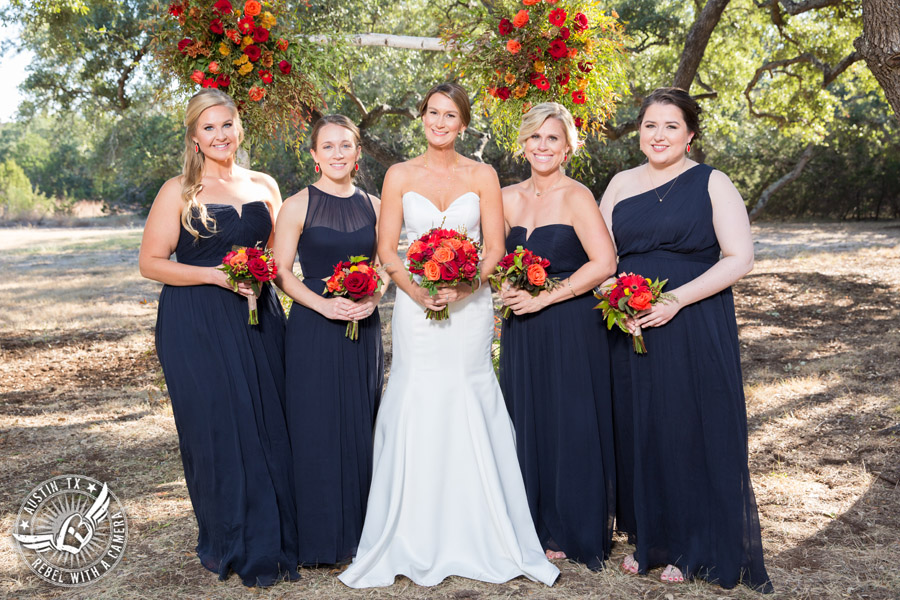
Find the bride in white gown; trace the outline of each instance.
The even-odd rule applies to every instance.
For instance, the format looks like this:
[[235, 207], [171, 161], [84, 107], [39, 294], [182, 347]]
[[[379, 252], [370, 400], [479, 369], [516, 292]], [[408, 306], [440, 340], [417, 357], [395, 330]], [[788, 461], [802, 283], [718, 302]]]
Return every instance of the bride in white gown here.
[[[464, 90], [456, 84], [439, 84], [428, 93], [419, 108], [429, 146], [424, 155], [389, 168], [383, 187], [378, 250], [398, 288], [392, 321], [393, 361], [389, 382], [378, 413], [375, 432], [374, 470], [364, 526], [356, 558], [339, 579], [352, 588], [389, 586], [400, 573], [420, 585], [433, 586], [452, 574], [497, 584], [522, 575], [551, 586], [560, 572], [546, 558], [535, 532], [516, 455], [513, 428], [492, 368], [490, 353], [493, 325], [493, 308], [488, 286], [446, 288], [433, 297], [410, 280], [396, 249], [404, 221], [410, 242], [435, 226], [465, 230], [475, 241], [483, 236], [482, 279], [486, 279], [503, 254], [504, 230], [499, 182], [493, 168], [457, 155], [453, 142], [469, 121], [469, 100]], [[443, 321], [427, 320], [423, 309], [439, 310], [449, 303], [450, 317]]]

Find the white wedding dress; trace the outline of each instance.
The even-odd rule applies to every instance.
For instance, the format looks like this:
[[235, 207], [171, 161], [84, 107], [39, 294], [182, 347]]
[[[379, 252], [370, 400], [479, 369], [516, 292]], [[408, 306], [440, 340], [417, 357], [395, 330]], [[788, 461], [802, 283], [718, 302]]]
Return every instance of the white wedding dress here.
[[[423, 308], [398, 289], [392, 319], [393, 361], [390, 378], [377, 416], [374, 445], [374, 470], [363, 531], [356, 558], [339, 579], [352, 588], [391, 586], [399, 573], [421, 585], [433, 587], [451, 574], [498, 584], [521, 575], [552, 586], [560, 571], [546, 559], [531, 519], [515, 449], [514, 430], [492, 368], [490, 349], [494, 324], [491, 295], [487, 285], [472, 295], [451, 305], [448, 321], [427, 320]], [[402, 199], [407, 236], [411, 242], [436, 225], [466, 231], [472, 239], [480, 240], [480, 210], [478, 194], [470, 192], [458, 197], [444, 213], [419, 193], [407, 192]]]

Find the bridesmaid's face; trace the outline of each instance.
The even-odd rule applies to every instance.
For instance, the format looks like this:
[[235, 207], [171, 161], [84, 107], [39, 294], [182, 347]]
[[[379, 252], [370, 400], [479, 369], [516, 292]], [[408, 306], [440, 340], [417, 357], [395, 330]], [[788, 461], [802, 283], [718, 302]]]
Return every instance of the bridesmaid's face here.
[[426, 138], [430, 145], [441, 147], [453, 144], [458, 135], [466, 129], [460, 117], [460, 111], [454, 102], [447, 96], [441, 93], [435, 93], [430, 97], [422, 118]]
[[674, 105], [654, 103], [647, 107], [640, 129], [640, 149], [647, 157], [649, 162], [657, 166], [664, 167], [677, 163], [684, 158], [687, 145], [693, 137], [693, 133], [688, 130], [681, 109]]
[[551, 117], [544, 120], [540, 128], [529, 136], [524, 145], [523, 154], [530, 164], [533, 171], [541, 173], [551, 172], [559, 169], [570, 149], [567, 140], [565, 129], [561, 121], [555, 118]]
[[312, 157], [319, 165], [323, 176], [335, 181], [345, 181], [352, 176], [356, 164], [360, 158], [361, 148], [357, 143], [354, 134], [344, 127], [333, 123], [329, 123], [321, 128], [318, 135], [315, 148], [310, 150]]
[[193, 137], [193, 141], [199, 145], [200, 150], [206, 157], [214, 160], [223, 161], [231, 158], [237, 150], [238, 144], [238, 133], [236, 128], [232, 111], [226, 106], [220, 105], [208, 108], [201, 113], [196, 124]]

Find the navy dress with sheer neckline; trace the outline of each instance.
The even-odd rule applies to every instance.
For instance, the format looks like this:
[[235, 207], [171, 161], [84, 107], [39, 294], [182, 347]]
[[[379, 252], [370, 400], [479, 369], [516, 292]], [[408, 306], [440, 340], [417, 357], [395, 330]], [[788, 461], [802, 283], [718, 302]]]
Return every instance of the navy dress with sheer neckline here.
[[[188, 490], [200, 530], [196, 551], [203, 565], [224, 580], [233, 570], [245, 585], [270, 585], [282, 579], [297, 579], [297, 541], [293, 487], [290, 475], [291, 454], [284, 409], [284, 314], [271, 287], [265, 285], [258, 301], [259, 325], [249, 326], [247, 298], [215, 285], [164, 286], [160, 296], [156, 329], [156, 347], [171, 399]], [[217, 266], [234, 245], [245, 246], [265, 245], [273, 226], [267, 203], [250, 201], [238, 209], [228, 204], [206, 204], [209, 215], [216, 221], [214, 234], [196, 217], [192, 223], [203, 236], [197, 240], [182, 227], [175, 255], [179, 263], [208, 267]]]
[[[618, 492], [617, 528], [632, 535], [636, 542], [635, 556], [642, 572], [659, 565], [675, 564], [687, 578], [699, 577], [731, 589], [739, 582], [764, 593], [773, 589], [764, 565], [758, 514], [748, 469], [748, 431], [740, 361], [738, 335], [732, 292], [730, 288], [682, 308], [665, 326], [643, 329], [648, 354], [634, 354], [629, 335], [614, 331], [609, 335], [612, 361]], [[719, 260], [720, 250], [713, 224], [708, 185], [712, 167], [698, 165], [682, 173], [676, 182], [663, 184], [657, 191], [673, 186], [662, 202], [653, 190], [617, 202], [612, 212], [612, 228], [619, 255], [619, 272], [632, 272], [653, 279], [669, 279], [664, 290], [671, 290], [700, 276]]]
[[[595, 570], [600, 570], [610, 551], [615, 502], [615, 471], [607, 332], [600, 312], [593, 309], [597, 302], [590, 292], [552, 305], [533, 314], [513, 315], [503, 321], [501, 338], [500, 383], [516, 432], [517, 453], [525, 484], [530, 510], [543, 548], [559, 551]], [[506, 241], [507, 253], [520, 245], [549, 260], [548, 276], [564, 280], [589, 260], [573, 227], [565, 224], [550, 224], [537, 227], [529, 234], [520, 226], [512, 227]]]
[[[343, 563], [355, 555], [362, 529], [372, 471], [373, 427], [382, 389], [384, 369], [380, 318], [377, 308], [371, 316], [358, 322], [358, 340], [352, 341], [345, 336], [347, 321], [330, 320], [295, 301], [289, 314], [286, 343], [287, 413], [293, 451], [293, 470], [296, 489], [300, 564], [307, 566]], [[335, 264], [352, 256], [367, 256], [374, 261], [376, 238], [376, 216], [370, 198], [359, 188], [351, 197], [333, 196], [309, 185], [309, 199], [305, 223], [297, 246], [305, 286], [320, 295], [325, 289], [324, 279], [332, 275]]]

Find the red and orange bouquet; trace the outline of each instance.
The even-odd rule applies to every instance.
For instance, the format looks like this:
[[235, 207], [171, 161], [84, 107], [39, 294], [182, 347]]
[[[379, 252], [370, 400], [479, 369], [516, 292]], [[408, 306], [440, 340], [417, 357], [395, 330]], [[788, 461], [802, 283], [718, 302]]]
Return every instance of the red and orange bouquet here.
[[[601, 309], [609, 330], [616, 324], [624, 333], [629, 333], [626, 323], [627, 317], [633, 317], [639, 312], [647, 309], [661, 300], [674, 300], [675, 296], [669, 293], [663, 293], [662, 289], [669, 280], [655, 281], [633, 273], [621, 273], [612, 285], [606, 287], [594, 295], [601, 301], [595, 308]], [[647, 351], [639, 326], [633, 333], [633, 348], [636, 353], [643, 354]]]
[[[491, 281], [497, 289], [506, 282], [518, 288], [529, 292], [532, 296], [536, 296], [543, 290], [549, 291], [557, 287], [560, 283], [558, 279], [548, 278], [546, 269], [550, 267], [550, 261], [518, 245], [515, 250], [503, 257], [490, 277]], [[502, 309], [502, 318], [508, 318], [512, 310], [507, 306]]]
[[167, 22], [161, 33], [159, 55], [165, 68], [174, 72], [187, 89], [218, 88], [230, 94], [237, 103], [248, 134], [259, 135], [256, 130], [261, 127], [267, 129], [274, 116], [297, 119], [296, 108], [303, 105], [316, 106], [315, 89], [298, 67], [303, 57], [298, 43], [289, 39], [280, 30], [277, 3], [263, 2], [255, 0], [176, 0], [168, 6], [168, 14], [173, 21]]
[[[420, 286], [427, 290], [430, 295], [435, 295], [441, 286], [455, 286], [462, 282], [472, 284], [480, 275], [479, 245], [471, 240], [465, 233], [450, 229], [434, 228], [424, 234], [412, 243], [407, 251], [411, 280], [415, 274], [422, 276]], [[449, 308], [445, 306], [441, 311], [425, 309], [427, 319], [443, 320], [449, 318]]]
[[[352, 256], [346, 261], [339, 262], [335, 266], [333, 275], [326, 282], [326, 288], [322, 294], [330, 293], [334, 296], [347, 296], [355, 301], [366, 297], [370, 297], [379, 292], [384, 285], [376, 267], [372, 266], [367, 256]], [[345, 332], [345, 336], [352, 340], [358, 340], [358, 322], [356, 320], [348, 322]]]
[[228, 275], [228, 280], [236, 292], [239, 283], [247, 282], [255, 294], [248, 299], [249, 315], [248, 324], [258, 325], [257, 299], [265, 283], [274, 280], [277, 274], [277, 270], [272, 253], [269, 249], [261, 249], [257, 247], [235, 247], [223, 258], [222, 263], [218, 268]]

